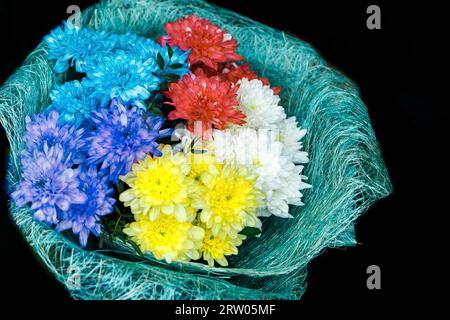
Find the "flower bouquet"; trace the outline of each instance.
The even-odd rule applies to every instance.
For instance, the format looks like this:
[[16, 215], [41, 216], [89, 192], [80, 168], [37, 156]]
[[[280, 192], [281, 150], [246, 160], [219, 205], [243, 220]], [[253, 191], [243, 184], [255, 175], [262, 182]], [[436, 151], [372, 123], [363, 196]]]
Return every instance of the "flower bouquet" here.
[[312, 49], [301, 41], [199, 0], [187, 4], [181, 1], [106, 1], [83, 11], [83, 28], [67, 22], [51, 32], [18, 72], [9, 79], [0, 92], [0, 118], [9, 138], [12, 154], [8, 179], [11, 195], [13, 217], [43, 261], [76, 298], [89, 299], [298, 298], [304, 290], [307, 262], [327, 246], [354, 245], [353, 222], [372, 202], [389, 193], [390, 183], [364, 106], [351, 82], [329, 68]]

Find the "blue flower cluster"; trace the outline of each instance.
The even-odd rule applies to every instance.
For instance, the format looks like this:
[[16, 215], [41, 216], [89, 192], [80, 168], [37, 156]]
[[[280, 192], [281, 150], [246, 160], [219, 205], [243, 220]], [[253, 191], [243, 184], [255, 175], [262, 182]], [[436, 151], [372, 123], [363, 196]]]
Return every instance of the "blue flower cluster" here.
[[47, 114], [38, 114], [31, 118], [27, 115], [25, 119], [26, 125], [26, 130], [23, 137], [26, 147], [22, 152], [21, 157], [26, 160], [35, 158], [35, 152], [43, 153], [45, 147], [58, 146], [64, 154], [63, 155], [66, 161], [68, 160], [76, 164], [81, 163], [83, 158], [81, 151], [84, 146], [85, 142], [83, 138], [85, 131], [83, 128], [77, 129], [73, 125], [69, 124], [62, 125], [58, 123], [59, 122], [59, 115], [57, 111], [52, 111]]
[[87, 195], [87, 199], [82, 203], [73, 203], [70, 209], [62, 212], [61, 219], [56, 228], [57, 231], [63, 231], [69, 229], [75, 234], [79, 235], [79, 241], [82, 246], [86, 246], [89, 234], [91, 233], [98, 237], [102, 230], [100, 222], [100, 217], [110, 214], [116, 199], [112, 197], [114, 192], [109, 183], [106, 175], [101, 175], [94, 165], [89, 167], [85, 167], [78, 173], [79, 188], [83, 193]]
[[[75, 67], [76, 72], [85, 73], [86, 77], [81, 83], [83, 87], [91, 88], [90, 98], [98, 99], [101, 106], [107, 106], [110, 100], [117, 97], [123, 103], [130, 103], [145, 110], [145, 102], [153, 93], [159, 89], [161, 84], [179, 79], [190, 71], [187, 60], [190, 51], [183, 51], [176, 47], [161, 46], [153, 40], [132, 33], [118, 34], [100, 32], [87, 28], [80, 28], [68, 23], [52, 31], [45, 39], [48, 46], [48, 55], [50, 59], [56, 60], [54, 70], [58, 72], [64, 72], [70, 67]], [[86, 108], [79, 111], [75, 109], [80, 105], [76, 104], [72, 107], [71, 114], [85, 113]], [[79, 87], [73, 87], [78, 93]]]
[[102, 106], [107, 105], [110, 100], [116, 98], [125, 103], [131, 103], [145, 110], [146, 106], [143, 102], [150, 97], [151, 92], [156, 91], [159, 87], [161, 81], [156, 75], [158, 67], [154, 59], [143, 61], [136, 56], [122, 51], [117, 52], [100, 60], [94, 71], [89, 73], [86, 83], [88, 87], [94, 88], [96, 95], [100, 100]]
[[78, 176], [82, 168], [82, 148], [85, 142], [83, 129], [76, 130], [73, 125], [64, 125], [58, 124], [58, 114], [55, 110], [46, 115], [41, 113], [32, 118], [26, 117], [26, 132], [24, 136], [25, 148], [21, 154], [22, 174], [22, 181], [17, 186], [12, 196], [18, 206], [30, 205], [34, 215], [35, 219], [51, 224], [57, 224], [66, 211], [70, 209], [71, 205], [77, 205], [85, 203], [90, 195], [80, 190]]
[[46, 38], [49, 58], [55, 60], [55, 72], [63, 72], [73, 66], [81, 77], [55, 86], [50, 94], [51, 104], [41, 113], [25, 119], [26, 130], [23, 136], [25, 147], [21, 154], [22, 178], [12, 195], [17, 206], [29, 206], [35, 219], [56, 227], [58, 231], [70, 230], [79, 237], [80, 244], [86, 247], [90, 233], [97, 237], [102, 233], [101, 217], [112, 213], [115, 202], [113, 185], [119, 183], [119, 176], [127, 173], [133, 164], [150, 154], [154, 156], [161, 156], [158, 140], [171, 134], [173, 129], [162, 129], [166, 119], [154, 116], [147, 111], [146, 100], [159, 95], [160, 85], [170, 78], [179, 78], [189, 72], [187, 61], [188, 53], [176, 48], [158, 46], [156, 42], [130, 33], [121, 35], [74, 27], [71, 23], [52, 31]]
[[16, 186], [16, 191], [12, 192], [12, 197], [15, 201], [17, 206], [24, 206], [30, 204], [35, 219], [51, 224], [55, 224], [59, 221], [58, 217], [60, 213], [68, 210], [71, 204], [80, 204], [86, 201], [87, 195], [78, 189], [79, 182], [77, 178], [78, 170], [72, 168], [69, 159], [65, 157], [65, 149], [59, 145], [49, 146], [45, 143], [42, 153], [36, 150], [33, 151], [33, 158], [22, 158], [23, 174], [22, 172], [23, 181]]
[[95, 129], [89, 132], [86, 139], [87, 143], [85, 147], [87, 158], [87, 163], [91, 165], [100, 165], [101, 171], [106, 171], [111, 181], [117, 184], [120, 175], [124, 175], [130, 171], [132, 164], [144, 158], [148, 152], [156, 156], [161, 156], [158, 146], [157, 140], [171, 135], [173, 129], [168, 129], [160, 130], [164, 123], [164, 119], [159, 117], [155, 117], [133, 106], [129, 107], [125, 107], [116, 99], [114, 99], [109, 109], [102, 109], [92, 116], [92, 120], [95, 124]]
[[63, 124], [74, 124], [77, 128], [88, 124], [91, 113], [97, 110], [100, 105], [100, 100], [94, 93], [94, 89], [91, 87], [86, 85], [86, 81], [84, 78], [81, 82], [77, 80], [67, 82], [62, 85], [55, 85], [50, 95], [52, 103], [49, 107], [49, 110], [56, 110], [59, 114], [59, 121]]
[[110, 53], [113, 49], [113, 40], [111, 35], [105, 32], [94, 32], [92, 29], [80, 28], [70, 23], [64, 23], [62, 27], [59, 27], [54, 30], [44, 39], [48, 46], [48, 58], [52, 60], [56, 60], [54, 70], [59, 73], [66, 71], [70, 67], [75, 67], [76, 72], [87, 72], [90, 67], [95, 66], [97, 58]]
[[26, 131], [24, 135], [25, 147], [21, 154], [22, 180], [11, 195], [17, 206], [30, 206], [35, 219], [55, 226], [58, 231], [71, 229], [73, 233], [78, 235], [81, 246], [86, 246], [89, 233], [99, 237], [102, 229], [100, 222], [101, 217], [111, 213], [115, 202], [112, 184], [118, 182], [118, 177], [129, 171], [133, 163], [145, 157], [147, 153], [160, 156], [157, 139], [168, 136], [172, 133], [171, 129], [161, 129], [164, 123], [164, 118], [156, 117], [132, 105], [123, 105], [115, 98], [109, 108], [103, 108], [91, 114], [86, 121], [90, 124], [77, 129], [77, 118], [62, 118], [55, 109], [26, 118]]

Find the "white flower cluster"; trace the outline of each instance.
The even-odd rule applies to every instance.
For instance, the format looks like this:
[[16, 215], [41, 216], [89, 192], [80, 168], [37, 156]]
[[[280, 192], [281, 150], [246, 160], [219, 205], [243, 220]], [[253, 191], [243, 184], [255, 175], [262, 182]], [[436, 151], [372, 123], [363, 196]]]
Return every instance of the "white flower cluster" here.
[[239, 88], [237, 93], [238, 97], [239, 107], [246, 116], [246, 122], [245, 126], [256, 129], [275, 129], [277, 124], [287, 117], [283, 108], [279, 105], [280, 100], [279, 96], [274, 94], [270, 86], [264, 86], [261, 80], [255, 79], [249, 81], [246, 77], [238, 82]]
[[281, 217], [290, 217], [288, 205], [302, 205], [302, 195], [301, 190], [312, 187], [304, 181], [308, 179], [302, 172], [304, 168], [303, 164], [308, 163], [308, 153], [302, 150], [301, 140], [308, 130], [298, 128], [296, 118], [294, 117], [287, 118], [283, 107], [279, 105], [280, 100], [279, 96], [275, 95], [270, 87], [265, 85], [258, 79], [250, 80], [244, 78], [239, 81], [238, 97], [239, 107], [246, 116], [246, 124], [242, 127], [234, 127], [224, 131], [214, 130], [213, 135], [212, 147], [219, 162], [226, 162], [235, 161], [241, 164], [245, 164], [254, 170], [258, 177], [257, 186], [266, 196], [266, 207], [258, 211], [261, 216], [268, 216], [272, 214]]
[[302, 140], [308, 130], [299, 128], [295, 117], [287, 118], [283, 107], [279, 105], [280, 99], [270, 88], [257, 79], [251, 80], [244, 78], [238, 82], [238, 97], [239, 107], [246, 116], [246, 124], [242, 126], [234, 126], [223, 131], [213, 129], [211, 141], [205, 143], [193, 140], [196, 135], [183, 128], [175, 129], [175, 136], [182, 141], [175, 149], [187, 151], [194, 144], [200, 144], [213, 152], [218, 162], [223, 163], [235, 163], [246, 166], [257, 175], [256, 187], [265, 194], [265, 207], [258, 210], [258, 216], [267, 216], [274, 215], [285, 218], [290, 217], [289, 210], [289, 205], [303, 205], [302, 200], [303, 195], [301, 191], [311, 187], [306, 181], [307, 177], [301, 173], [304, 168], [303, 164], [308, 163], [308, 153], [302, 150]]
[[[229, 129], [224, 131], [214, 130], [211, 145], [218, 162], [236, 162], [241, 165], [248, 165], [249, 169], [254, 170], [258, 178], [255, 186], [265, 194], [266, 202], [266, 207], [259, 210], [259, 216], [268, 216], [272, 214], [282, 217], [290, 217], [288, 205], [302, 205], [301, 199], [303, 194], [300, 191], [311, 186], [304, 181], [308, 178], [302, 174], [304, 166], [293, 162], [293, 155], [286, 155], [285, 145], [278, 139], [280, 133], [265, 129], [255, 129], [242, 127]], [[308, 161], [307, 154], [304, 152], [303, 157], [304, 163]]]

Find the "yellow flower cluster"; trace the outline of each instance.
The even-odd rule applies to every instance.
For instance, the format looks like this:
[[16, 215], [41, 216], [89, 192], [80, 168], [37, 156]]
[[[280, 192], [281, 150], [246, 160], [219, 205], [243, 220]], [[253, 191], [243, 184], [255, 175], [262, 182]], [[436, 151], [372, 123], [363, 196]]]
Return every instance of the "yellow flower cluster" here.
[[151, 253], [158, 259], [164, 259], [168, 262], [196, 260], [202, 258], [211, 266], [216, 262], [222, 266], [228, 266], [227, 256], [237, 254], [240, 245], [246, 237], [240, 233], [245, 226], [257, 227], [261, 224], [255, 212], [263, 203], [263, 194], [255, 188], [255, 177], [242, 167], [218, 164], [212, 154], [207, 152], [198, 154], [178, 152], [174, 154], [170, 145], [161, 146], [162, 157], [154, 157], [149, 156], [134, 165], [129, 173], [120, 178], [130, 187], [120, 194], [120, 200], [131, 209], [136, 221], [131, 223], [123, 230], [139, 247], [143, 253]]

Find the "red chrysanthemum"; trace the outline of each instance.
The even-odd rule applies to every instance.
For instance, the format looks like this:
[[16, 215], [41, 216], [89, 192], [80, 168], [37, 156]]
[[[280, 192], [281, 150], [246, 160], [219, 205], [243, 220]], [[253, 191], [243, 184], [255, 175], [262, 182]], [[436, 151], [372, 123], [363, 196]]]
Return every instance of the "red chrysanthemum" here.
[[207, 20], [194, 15], [190, 15], [183, 19], [179, 18], [177, 22], [169, 22], [164, 26], [168, 35], [161, 37], [158, 41], [162, 44], [167, 43], [171, 46], [177, 46], [184, 50], [191, 49], [188, 60], [191, 65], [198, 63], [203, 63], [209, 67], [217, 70], [220, 63], [238, 61], [244, 59], [235, 52], [238, 46], [234, 38], [229, 34]]
[[[259, 77], [254, 71], [252, 71], [247, 63], [245, 63], [238, 65], [234, 63], [231, 63], [226, 65], [222, 71], [221, 75], [227, 80], [231, 82], [235, 83], [244, 78], [246, 78], [249, 80], [257, 79], [261, 80], [264, 85], [270, 85], [269, 80], [266, 78]], [[273, 93], [277, 95], [281, 92], [281, 87], [272, 87]]]
[[[203, 138], [208, 138], [210, 133], [210, 129], [215, 128], [223, 130], [230, 124], [236, 124], [240, 125], [245, 123], [245, 116], [241, 111], [237, 109], [238, 104], [237, 97], [237, 86], [233, 87], [231, 83], [216, 76], [208, 78], [202, 71], [195, 74], [186, 75], [179, 81], [170, 84], [166, 96], [172, 100], [169, 104], [174, 106], [175, 110], [170, 112], [168, 116], [168, 120], [182, 119], [186, 119], [188, 129], [192, 131], [201, 129]], [[200, 123], [201, 127], [197, 127]]]

